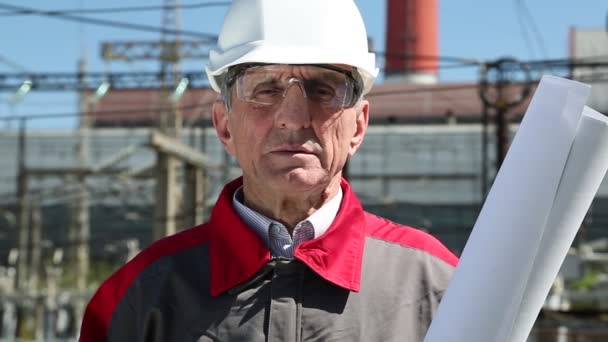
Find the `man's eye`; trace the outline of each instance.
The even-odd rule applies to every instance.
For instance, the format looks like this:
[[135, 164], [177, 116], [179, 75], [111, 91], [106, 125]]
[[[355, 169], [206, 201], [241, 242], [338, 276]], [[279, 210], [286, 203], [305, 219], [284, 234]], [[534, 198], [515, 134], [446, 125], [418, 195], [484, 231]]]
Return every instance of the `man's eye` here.
[[323, 99], [329, 99], [334, 97], [336, 93], [335, 89], [332, 87], [328, 85], [322, 84], [313, 84], [310, 90], [311, 94], [309, 95]]
[[278, 96], [282, 94], [282, 90], [280, 87], [272, 86], [258, 86], [253, 92], [253, 96], [257, 98], [260, 97], [265, 97], [263, 98]]
[[329, 87], [319, 87], [315, 89], [315, 93], [321, 95], [333, 95], [334, 93], [333, 89]]

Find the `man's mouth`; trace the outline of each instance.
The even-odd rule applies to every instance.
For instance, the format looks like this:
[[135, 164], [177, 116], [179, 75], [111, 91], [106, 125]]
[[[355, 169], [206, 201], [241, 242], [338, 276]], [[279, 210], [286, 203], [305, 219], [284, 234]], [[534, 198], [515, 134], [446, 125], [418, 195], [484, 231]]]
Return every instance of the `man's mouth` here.
[[284, 145], [279, 147], [272, 150], [273, 153], [282, 153], [301, 154], [316, 154], [314, 150], [311, 148], [305, 146], [297, 145]]

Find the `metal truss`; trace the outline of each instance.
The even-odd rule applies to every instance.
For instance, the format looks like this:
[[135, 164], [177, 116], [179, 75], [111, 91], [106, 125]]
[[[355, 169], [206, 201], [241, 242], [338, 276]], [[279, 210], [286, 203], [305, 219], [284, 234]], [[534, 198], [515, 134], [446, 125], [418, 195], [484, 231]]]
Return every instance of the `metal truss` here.
[[216, 45], [215, 40], [210, 40], [206, 41], [134, 41], [112, 42], [104, 42], [101, 46], [101, 56], [105, 61], [112, 60], [128, 61], [141, 60], [158, 60], [170, 62], [174, 62], [184, 59], [207, 59], [210, 49]]
[[[45, 91], [94, 90], [104, 82], [109, 82], [112, 89], [148, 89], [173, 88], [169, 86], [163, 86], [163, 75], [158, 72], [114, 72], [110, 73], [100, 72], [94, 72], [85, 74], [77, 73], [0, 73], [0, 91], [15, 91], [27, 81], [31, 82], [31, 90]], [[206, 75], [201, 71], [192, 71], [190, 72], [180, 72], [180, 78], [187, 78], [189, 82], [188, 88], [204, 88], [208, 87], [208, 83]]]

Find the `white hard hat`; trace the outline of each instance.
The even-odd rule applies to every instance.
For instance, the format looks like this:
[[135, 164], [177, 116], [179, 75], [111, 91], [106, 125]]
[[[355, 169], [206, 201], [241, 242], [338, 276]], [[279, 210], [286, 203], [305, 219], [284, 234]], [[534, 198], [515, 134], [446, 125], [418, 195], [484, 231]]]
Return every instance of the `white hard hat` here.
[[378, 73], [375, 63], [375, 53], [369, 53], [367, 35], [363, 20], [354, 0], [234, 0], [231, 5], [224, 20], [218, 41], [218, 47], [209, 53], [209, 61], [206, 70], [211, 87], [219, 93], [221, 85], [218, 77], [225, 73], [230, 66], [247, 63], [308, 64], [342, 64], [355, 67], [361, 76], [364, 84], [363, 94], [369, 92]]

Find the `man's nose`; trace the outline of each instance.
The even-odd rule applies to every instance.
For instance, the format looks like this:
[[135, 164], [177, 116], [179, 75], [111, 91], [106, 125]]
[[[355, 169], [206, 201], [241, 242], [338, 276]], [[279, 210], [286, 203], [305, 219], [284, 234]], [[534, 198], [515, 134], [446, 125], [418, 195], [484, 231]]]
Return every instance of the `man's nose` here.
[[308, 128], [311, 124], [311, 115], [305, 89], [302, 83], [298, 81], [291, 82], [285, 91], [283, 100], [275, 114], [275, 121], [278, 127], [282, 128], [293, 129]]

